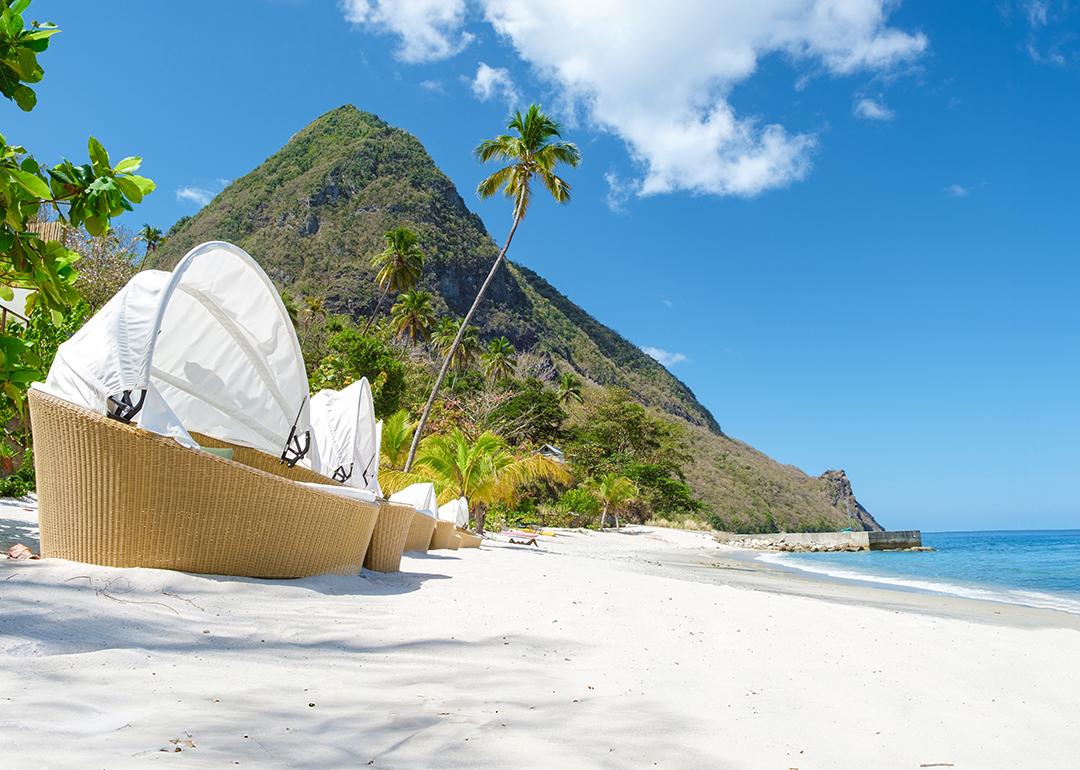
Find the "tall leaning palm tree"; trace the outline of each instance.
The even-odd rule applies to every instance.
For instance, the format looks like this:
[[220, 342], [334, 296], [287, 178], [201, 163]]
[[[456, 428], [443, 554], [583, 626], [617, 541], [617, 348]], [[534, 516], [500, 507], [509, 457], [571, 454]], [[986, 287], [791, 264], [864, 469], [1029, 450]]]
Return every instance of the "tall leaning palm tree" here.
[[570, 201], [570, 185], [555, 173], [560, 164], [575, 167], [580, 161], [580, 152], [574, 144], [562, 141], [559, 125], [541, 110], [540, 105], [532, 104], [524, 115], [517, 111], [506, 126], [511, 132], [483, 142], [474, 151], [479, 161], [503, 160], [509, 163], [481, 181], [476, 190], [480, 198], [489, 198], [501, 191], [513, 202], [513, 217], [509, 233], [472, 305], [466, 314], [453, 344], [444, 361], [415, 430], [406, 468], [411, 467], [430, 413], [450, 366], [456, 348], [504, 259], [516, 231], [526, 213], [532, 197], [532, 185], [538, 179], [558, 203]]
[[599, 477], [588, 481], [585, 486], [602, 504], [602, 509], [599, 528], [603, 530], [610, 512], [614, 514], [615, 526], [618, 527], [618, 512], [628, 503], [638, 498], [639, 492], [637, 485], [630, 478], [614, 473], [606, 473]]
[[371, 259], [371, 266], [377, 269], [376, 282], [382, 292], [379, 297], [377, 304], [362, 333], [367, 333], [389, 293], [402, 294], [415, 287], [421, 277], [425, 262], [425, 256], [420, 248], [417, 235], [407, 227], [397, 227], [385, 233], [386, 248]]
[[515, 350], [509, 340], [504, 337], [497, 337], [490, 341], [486, 350], [482, 357], [483, 361], [485, 374], [492, 380], [496, 382], [507, 379], [513, 375], [515, 366]]
[[411, 290], [400, 296], [391, 311], [391, 320], [395, 333], [401, 336], [407, 336], [412, 342], [428, 339], [434, 324], [435, 315], [432, 306], [432, 296], [429, 292], [421, 290]]

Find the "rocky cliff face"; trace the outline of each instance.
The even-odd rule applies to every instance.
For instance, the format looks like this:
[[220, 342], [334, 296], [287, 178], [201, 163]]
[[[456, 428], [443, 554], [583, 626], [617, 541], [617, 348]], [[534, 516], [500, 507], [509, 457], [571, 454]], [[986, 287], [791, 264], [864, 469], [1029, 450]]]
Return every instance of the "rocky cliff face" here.
[[826, 492], [831, 506], [844, 513], [857, 525], [853, 524], [854, 528], [860, 528], [866, 531], [884, 531], [884, 529], [874, 518], [859, 502], [854, 495], [851, 483], [844, 470], [827, 470], [819, 477], [826, 483]]
[[[498, 250], [479, 217], [469, 210], [451, 180], [438, 169], [415, 137], [349, 105], [324, 114], [292, 137], [284, 147], [251, 172], [231, 184], [197, 215], [179, 224], [148, 262], [168, 269], [192, 246], [211, 239], [235, 242], [257, 258], [272, 279], [298, 296], [320, 296], [329, 311], [361, 318], [373, 311], [377, 298], [369, 257], [384, 247], [383, 234], [394, 226], [414, 228], [428, 257], [422, 287], [434, 293], [437, 312], [465, 313]], [[633, 344], [570, 301], [536, 273], [511, 262], [499, 272], [475, 320], [484, 339], [503, 334], [519, 349], [546, 353], [559, 369], [574, 371], [594, 383], [624, 387], [641, 402], [687, 422], [697, 451], [690, 481], [697, 495], [734, 525], [779, 528], [815, 526], [838, 528], [846, 525], [848, 504], [842, 494], [832, 506], [820, 492], [822, 481], [783, 465], [722, 434], [718, 423], [687, 386]], [[866, 513], [856, 502], [851, 509]]]

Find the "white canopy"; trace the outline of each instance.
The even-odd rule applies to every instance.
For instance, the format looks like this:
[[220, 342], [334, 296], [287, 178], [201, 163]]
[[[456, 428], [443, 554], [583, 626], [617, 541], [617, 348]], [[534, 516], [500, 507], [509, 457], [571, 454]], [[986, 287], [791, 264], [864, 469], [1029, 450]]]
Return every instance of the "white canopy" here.
[[378, 478], [380, 430], [375, 420], [371, 388], [365, 377], [340, 391], [323, 390], [311, 397], [311, 414], [312, 434], [322, 466], [322, 472], [347, 485], [380, 493]]
[[404, 503], [415, 507], [420, 512], [433, 518], [437, 518], [438, 505], [436, 495], [433, 484], [424, 482], [413, 484], [391, 495], [389, 501]]
[[[138, 424], [145, 430], [173, 437], [182, 444], [196, 446], [188, 432], [197, 432], [279, 456], [290, 446], [289, 460], [303, 453], [310, 424], [306, 370], [293, 325], [272, 282], [252, 258], [240, 248], [224, 242], [209, 242], [192, 249], [171, 272], [151, 270], [140, 272], [69, 340], [60, 346], [43, 389], [63, 399]], [[313, 445], [304, 464], [319, 469]]]
[[460, 497], [450, 501], [439, 507], [438, 512], [438, 519], [453, 522], [457, 528], [466, 528], [468, 524], [469, 512], [468, 500], [464, 497]]

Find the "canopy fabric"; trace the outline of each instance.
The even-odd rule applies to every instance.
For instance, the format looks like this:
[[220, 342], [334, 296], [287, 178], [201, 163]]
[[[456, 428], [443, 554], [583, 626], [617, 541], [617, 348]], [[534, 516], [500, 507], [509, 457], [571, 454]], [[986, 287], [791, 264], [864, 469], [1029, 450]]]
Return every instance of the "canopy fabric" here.
[[[110, 399], [142, 405], [133, 419], [143, 429], [176, 438], [181, 444], [196, 446], [189, 433], [195, 432], [281, 456], [294, 427], [297, 437], [310, 430], [307, 375], [295, 330], [275, 287], [255, 261], [239, 247], [225, 242], [209, 242], [192, 249], [171, 272], [151, 270], [140, 272], [69, 340], [61, 346], [44, 385], [35, 385], [57, 396], [100, 413], [110, 412]], [[318, 471], [319, 463], [313, 446], [304, 463]]]
[[438, 519], [453, 522], [456, 527], [463, 528], [467, 527], [469, 516], [469, 508], [467, 499], [464, 496], [450, 501], [439, 507], [438, 512]]
[[437, 518], [438, 505], [434, 487], [432, 483], [423, 482], [413, 484], [391, 495], [389, 499], [392, 502], [398, 502], [411, 505], [418, 511], [434, 519]]
[[317, 446], [323, 473], [352, 487], [381, 493], [378, 483], [380, 424], [375, 421], [373, 399], [370, 385], [365, 377], [339, 391], [331, 390], [318, 391], [311, 399], [312, 436]]

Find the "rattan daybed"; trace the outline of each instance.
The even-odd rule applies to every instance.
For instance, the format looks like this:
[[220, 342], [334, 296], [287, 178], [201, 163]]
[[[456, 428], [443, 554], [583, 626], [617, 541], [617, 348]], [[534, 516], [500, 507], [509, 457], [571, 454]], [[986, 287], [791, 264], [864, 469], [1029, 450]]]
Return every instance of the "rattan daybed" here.
[[439, 550], [451, 548], [451, 539], [456, 537], [454, 525], [452, 522], [440, 520], [436, 522], [435, 530], [432, 535], [429, 547], [430, 550]]
[[412, 484], [392, 494], [389, 499], [393, 502], [408, 504], [415, 510], [409, 524], [408, 533], [404, 547], [404, 551], [426, 552], [429, 548], [435, 526], [437, 511], [437, 499], [433, 484], [426, 482]]
[[42, 556], [120, 567], [153, 567], [203, 573], [287, 579], [322, 573], [357, 574], [363, 564], [379, 508], [316, 490], [276, 474], [245, 464], [246, 455], [230, 460], [179, 445], [176, 441], [100, 415], [32, 388], [29, 395], [35, 453]]
[[[151, 269], [139, 273], [58, 350], [46, 383], [31, 388], [30, 401], [38, 481], [42, 554], [120, 566], [166, 567], [200, 572], [267, 577], [297, 577], [325, 572], [356, 573], [363, 563], [379, 511], [377, 504], [349, 499], [301, 484], [332, 481], [314, 472], [320, 468], [316, 446], [311, 442], [307, 376], [294, 328], [272, 282], [247, 253], [232, 244], [213, 242], [192, 249], [171, 273]], [[231, 446], [232, 459], [211, 455], [202, 447]]]
[[[349, 489], [368, 491], [374, 496], [381, 495], [378, 479], [381, 426], [375, 419], [373, 396], [367, 378], [362, 378], [339, 391], [323, 389], [311, 397], [311, 419], [313, 440], [317, 447], [321, 471]], [[414, 514], [413, 507], [384, 501], [380, 502], [380, 515], [375, 527], [370, 548], [364, 565], [367, 569], [383, 572], [394, 572], [398, 570]]]
[[479, 548], [482, 542], [482, 538], [474, 533], [468, 532], [458, 528], [455, 533], [460, 537], [459, 548]]

